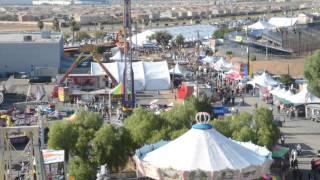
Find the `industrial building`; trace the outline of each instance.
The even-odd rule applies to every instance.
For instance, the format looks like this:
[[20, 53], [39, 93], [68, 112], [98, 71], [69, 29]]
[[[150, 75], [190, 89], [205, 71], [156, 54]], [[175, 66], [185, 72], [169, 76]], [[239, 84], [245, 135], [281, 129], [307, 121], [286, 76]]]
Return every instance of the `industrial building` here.
[[320, 40], [319, 36], [320, 32], [320, 24], [318, 23], [308, 23], [310, 24], [296, 26], [293, 28], [287, 28], [279, 29], [275, 31], [269, 31], [263, 34], [262, 37], [263, 39], [267, 40], [270, 44], [269, 48], [276, 47], [278, 47], [287, 52], [293, 53], [300, 56], [300, 55], [304, 55], [312, 52], [320, 48]]
[[60, 66], [60, 62], [63, 56], [63, 37], [61, 33], [40, 32], [36, 33], [0, 33], [0, 74], [7, 74], [23, 72], [28, 73], [35, 76], [55, 76], [58, 72]]

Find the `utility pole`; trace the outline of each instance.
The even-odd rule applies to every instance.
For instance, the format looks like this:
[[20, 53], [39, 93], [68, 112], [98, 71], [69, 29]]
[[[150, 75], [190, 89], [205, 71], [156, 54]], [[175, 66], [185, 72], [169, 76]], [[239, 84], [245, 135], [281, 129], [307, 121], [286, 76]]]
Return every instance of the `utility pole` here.
[[268, 59], [268, 40], [266, 43], [266, 59]]
[[250, 73], [250, 58], [249, 47], [248, 32], [248, 27], [247, 25], [246, 31], [246, 35], [247, 49], [247, 65], [248, 77], [249, 79]]

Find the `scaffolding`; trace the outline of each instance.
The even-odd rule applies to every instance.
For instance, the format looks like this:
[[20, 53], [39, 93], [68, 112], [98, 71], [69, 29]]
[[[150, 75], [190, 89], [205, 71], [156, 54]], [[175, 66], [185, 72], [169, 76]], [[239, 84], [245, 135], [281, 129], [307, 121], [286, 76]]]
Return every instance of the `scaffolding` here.
[[[46, 180], [45, 171], [43, 158], [42, 154], [40, 150], [39, 135], [39, 126], [23, 126], [19, 127], [8, 127], [0, 128], [0, 179], [7, 180], [11, 180], [17, 177], [22, 176], [26, 180]], [[23, 151], [18, 151], [13, 145], [10, 138], [20, 137], [25, 135], [29, 140]], [[16, 164], [22, 164], [21, 170], [16, 170]]]

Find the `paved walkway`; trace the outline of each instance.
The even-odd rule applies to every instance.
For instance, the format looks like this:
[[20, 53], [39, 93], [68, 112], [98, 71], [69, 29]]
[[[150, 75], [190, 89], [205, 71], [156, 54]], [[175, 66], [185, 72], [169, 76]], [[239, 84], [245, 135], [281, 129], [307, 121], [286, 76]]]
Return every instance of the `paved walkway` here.
[[304, 176], [306, 180], [307, 177], [307, 173], [311, 170], [311, 161], [313, 158], [316, 159], [320, 159], [317, 155], [317, 151], [320, 150], [320, 123], [314, 122], [310, 120], [307, 120], [303, 118], [295, 118], [290, 120], [286, 118], [286, 120], [281, 129], [281, 130], [285, 135], [285, 144], [289, 147], [294, 148], [297, 144], [301, 144], [302, 148], [302, 155], [298, 156], [299, 168], [300, 169], [301, 169], [305, 172]]
[[[280, 128], [281, 132], [285, 135], [285, 145], [291, 148], [295, 148], [298, 143], [302, 146], [302, 155], [298, 157], [299, 164], [299, 168], [303, 174], [302, 179], [305, 180], [309, 180], [308, 175], [311, 169], [311, 161], [314, 157], [314, 159], [320, 159], [320, 157], [317, 157], [317, 151], [320, 150], [320, 123], [314, 122], [310, 120], [306, 120], [306, 119], [302, 117], [290, 119], [283, 114], [279, 114], [275, 112], [275, 117], [281, 120], [285, 120], [282, 127]], [[237, 106], [240, 112], [246, 111], [247, 112], [252, 112], [254, 108], [253, 106], [256, 102], [260, 108], [262, 106], [267, 107], [271, 107], [260, 100], [256, 97], [245, 97], [246, 106]], [[289, 173], [289, 177], [286, 179], [293, 180], [296, 179], [290, 175], [291, 173]], [[318, 173], [317, 179], [320, 179], [320, 174]]]

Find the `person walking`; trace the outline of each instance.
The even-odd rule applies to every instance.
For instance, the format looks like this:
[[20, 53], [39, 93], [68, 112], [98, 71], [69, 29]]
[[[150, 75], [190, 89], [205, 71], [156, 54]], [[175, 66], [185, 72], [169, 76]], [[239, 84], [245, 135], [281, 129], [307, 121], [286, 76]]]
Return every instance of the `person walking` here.
[[284, 134], [283, 136], [282, 134], [280, 139], [281, 141], [281, 145], [284, 146], [285, 142]]

